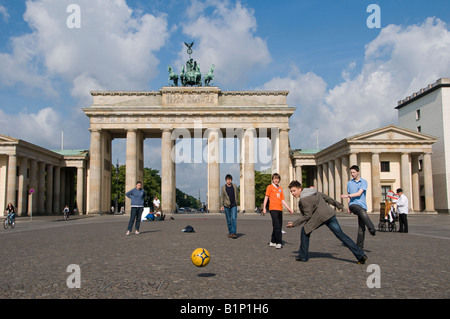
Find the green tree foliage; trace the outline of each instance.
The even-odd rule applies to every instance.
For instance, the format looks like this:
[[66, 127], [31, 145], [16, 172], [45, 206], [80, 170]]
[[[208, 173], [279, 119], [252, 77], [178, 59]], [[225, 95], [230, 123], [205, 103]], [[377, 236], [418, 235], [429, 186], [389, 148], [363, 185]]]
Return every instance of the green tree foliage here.
[[[143, 186], [147, 194], [146, 205], [152, 205], [153, 199], [156, 195], [161, 200], [161, 178], [158, 170], [148, 168], [144, 168]], [[124, 206], [125, 202], [125, 193], [130, 190], [125, 190], [125, 184], [126, 166], [124, 165], [120, 165], [118, 174], [116, 171], [116, 167], [112, 167], [111, 182], [111, 195], [112, 205], [114, 205], [116, 196], [116, 189], [118, 195], [119, 207]], [[197, 208], [199, 205], [198, 200], [191, 196], [186, 194], [176, 188], [176, 202], [179, 207], [192, 207]]]
[[181, 207], [200, 208], [200, 204], [198, 200], [194, 197], [186, 194], [178, 189], [176, 189], [176, 202], [178, 206], [179, 207]]
[[271, 184], [271, 174], [263, 174], [259, 171], [255, 171], [255, 207], [261, 207], [263, 203], [267, 186]]

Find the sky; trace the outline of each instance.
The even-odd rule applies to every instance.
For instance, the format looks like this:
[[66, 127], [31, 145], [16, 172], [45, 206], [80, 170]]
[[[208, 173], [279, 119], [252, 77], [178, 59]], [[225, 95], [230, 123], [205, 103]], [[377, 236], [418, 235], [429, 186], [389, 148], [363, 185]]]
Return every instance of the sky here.
[[[397, 102], [442, 77], [450, 77], [450, 0], [421, 1], [417, 0], [283, 0], [279, 1], [259, 0], [226, 1], [206, 0], [183, 1], [179, 0], [0, 0], [0, 132], [54, 150], [61, 148], [61, 131], [64, 130], [63, 149], [88, 149], [90, 143], [89, 120], [81, 109], [92, 104], [91, 90], [109, 90], [156, 91], [168, 84], [167, 65], [173, 65], [176, 71], [187, 59], [184, 42], [194, 42], [193, 58], [201, 64], [203, 74], [214, 63], [215, 86], [223, 90], [289, 90], [288, 105], [297, 108], [290, 120], [290, 144], [293, 149], [317, 148], [324, 148], [350, 136], [391, 124], [397, 124]], [[205, 164], [177, 164], [177, 187], [197, 197], [199, 190], [203, 201], [206, 193]], [[160, 170], [160, 141], [146, 138], [144, 148], [145, 166]], [[113, 163], [125, 164], [125, 140], [113, 140]], [[231, 172], [239, 185], [239, 163], [221, 164], [221, 176]], [[267, 163], [257, 163], [256, 168], [264, 169]]]

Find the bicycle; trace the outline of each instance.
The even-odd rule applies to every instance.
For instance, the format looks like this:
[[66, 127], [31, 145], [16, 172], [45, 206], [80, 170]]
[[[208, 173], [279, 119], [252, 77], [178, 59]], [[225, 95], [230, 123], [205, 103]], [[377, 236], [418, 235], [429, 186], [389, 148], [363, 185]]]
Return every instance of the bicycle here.
[[64, 219], [65, 221], [69, 220], [69, 214], [70, 214], [69, 210], [64, 210], [63, 214], [64, 212]]
[[14, 214], [8, 214], [7, 218], [5, 218], [3, 225], [6, 230], [9, 226], [12, 228], [16, 227], [15, 226], [15, 219], [13, 217]]

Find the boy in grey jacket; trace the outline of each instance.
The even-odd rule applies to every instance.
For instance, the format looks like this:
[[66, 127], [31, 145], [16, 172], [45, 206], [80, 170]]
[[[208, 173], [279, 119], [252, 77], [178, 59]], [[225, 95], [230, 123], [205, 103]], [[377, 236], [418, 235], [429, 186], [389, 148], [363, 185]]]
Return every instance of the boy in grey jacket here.
[[335, 235], [354, 255], [357, 259], [358, 264], [364, 264], [367, 257], [364, 253], [342, 230], [336, 218], [335, 210], [328, 205], [330, 204], [342, 211], [343, 205], [330, 197], [311, 188], [303, 190], [301, 184], [297, 181], [292, 181], [289, 185], [290, 192], [295, 198], [299, 198], [299, 208], [302, 216], [293, 222], [288, 222], [287, 227], [295, 227], [304, 224], [301, 233], [301, 240], [299, 254], [296, 258], [297, 261], [308, 261], [309, 257], [308, 253], [310, 236], [313, 231], [325, 224]]

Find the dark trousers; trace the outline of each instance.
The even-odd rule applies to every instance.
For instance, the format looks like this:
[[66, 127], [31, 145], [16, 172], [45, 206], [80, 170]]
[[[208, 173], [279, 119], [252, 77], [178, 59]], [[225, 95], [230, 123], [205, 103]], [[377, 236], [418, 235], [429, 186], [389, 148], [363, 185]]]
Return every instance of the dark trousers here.
[[408, 231], [408, 225], [407, 218], [407, 214], [399, 214], [399, 232], [402, 232], [407, 233]]
[[[363, 250], [358, 247], [342, 230], [335, 216], [333, 216], [319, 226], [326, 225], [333, 233], [353, 254], [358, 260], [362, 258], [364, 254]], [[309, 258], [309, 247], [310, 237], [311, 233], [306, 234], [302, 226], [301, 235], [301, 240], [299, 252], [299, 257], [306, 262]]]
[[143, 207], [131, 207], [131, 214], [128, 226], [128, 231], [130, 231], [131, 232], [133, 225], [135, 219], [136, 219], [135, 223], [135, 227], [136, 231], [139, 231], [140, 224], [141, 220], [141, 216], [143, 211]]
[[277, 244], [282, 244], [282, 228], [283, 216], [282, 211], [272, 210], [269, 211], [272, 219], [273, 230], [271, 238], [271, 242]]
[[354, 214], [358, 216], [358, 232], [356, 244], [362, 249], [364, 249], [365, 228], [367, 227], [369, 231], [369, 232], [373, 233], [375, 232], [375, 228], [365, 209], [358, 205], [354, 204], [349, 206], [350, 211]]

